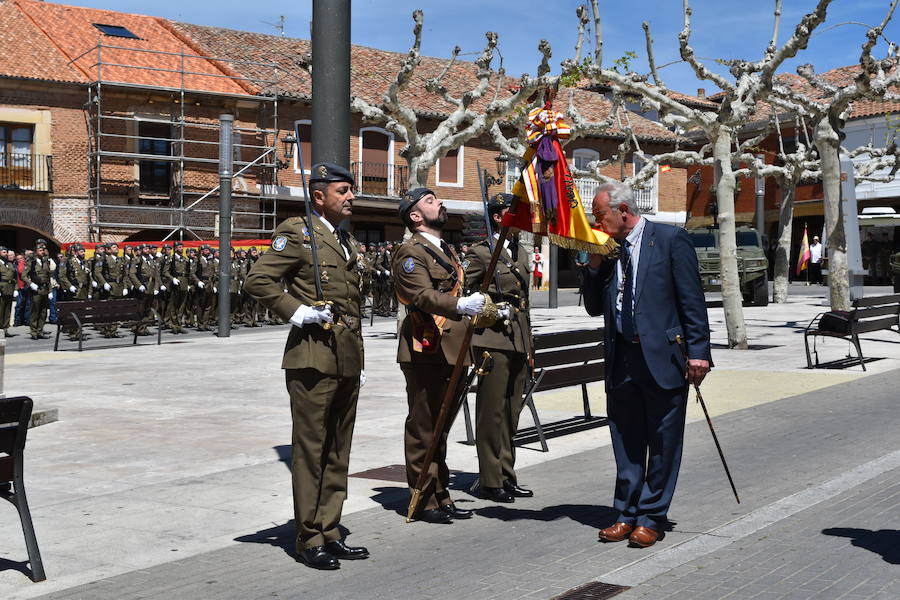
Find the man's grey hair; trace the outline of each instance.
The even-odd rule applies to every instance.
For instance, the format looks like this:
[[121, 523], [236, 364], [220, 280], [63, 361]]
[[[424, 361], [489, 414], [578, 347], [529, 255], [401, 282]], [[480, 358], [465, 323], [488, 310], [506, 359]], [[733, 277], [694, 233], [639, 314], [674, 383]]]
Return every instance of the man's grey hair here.
[[609, 207], [617, 207], [621, 204], [628, 206], [630, 213], [636, 216], [641, 215], [633, 194], [631, 187], [621, 182], [614, 181], [610, 182], [601, 183], [596, 190], [595, 195], [602, 193], [609, 194]]

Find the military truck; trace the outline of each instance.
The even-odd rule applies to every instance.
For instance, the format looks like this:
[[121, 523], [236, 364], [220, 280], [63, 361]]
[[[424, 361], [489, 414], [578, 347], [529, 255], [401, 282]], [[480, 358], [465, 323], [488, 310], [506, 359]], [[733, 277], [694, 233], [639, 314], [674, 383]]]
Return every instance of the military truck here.
[[[738, 226], [736, 230], [737, 258], [741, 291], [744, 301], [759, 306], [766, 306], [769, 300], [767, 275], [768, 261], [765, 255], [761, 237], [755, 229], [745, 226]], [[719, 228], [710, 226], [687, 230], [693, 241], [699, 262], [700, 273], [704, 291], [720, 291], [722, 284], [720, 272], [719, 245]]]
[[893, 291], [896, 293], [900, 293], [900, 251], [891, 255], [890, 262], [892, 275], [893, 287]]

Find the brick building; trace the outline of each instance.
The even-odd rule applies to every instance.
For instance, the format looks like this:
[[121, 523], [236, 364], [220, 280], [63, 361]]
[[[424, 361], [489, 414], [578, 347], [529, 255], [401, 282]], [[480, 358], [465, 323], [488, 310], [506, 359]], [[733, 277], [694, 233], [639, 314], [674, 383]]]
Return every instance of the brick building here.
[[[282, 218], [303, 212], [299, 165], [284, 155], [294, 121], [311, 118], [310, 78], [295, 59], [309, 51], [309, 41], [173, 22], [160, 18], [25, 0], [0, 0], [0, 134], [6, 146], [0, 150], [0, 244], [22, 248], [42, 236], [54, 244], [76, 241], [207, 239], [216, 236], [219, 114], [235, 116], [234, 236], [265, 238]], [[363, 242], [401, 238], [403, 231], [395, 213], [399, 196], [407, 184], [408, 168], [401, 156], [402, 140], [352, 114], [350, 143], [351, 165], [359, 186], [351, 228]], [[487, 138], [472, 140], [440, 161], [427, 180], [451, 211], [450, 238], [461, 239], [462, 213], [481, 210], [476, 161], [494, 173], [498, 151]], [[375, 102], [386, 90], [405, 55], [354, 45], [351, 60], [351, 94]], [[636, 195], [649, 218], [680, 224], [685, 222], [685, 170], [675, 168], [660, 174]], [[441, 98], [424, 90], [424, 80], [437, 74], [448, 64], [444, 59], [424, 58], [403, 101], [417, 112], [422, 130], [435, 127], [448, 111]], [[626, 133], [614, 127], [599, 136], [576, 140], [566, 146], [567, 155], [577, 164], [612, 155]], [[673, 133], [634, 112], [627, 118], [646, 152], [669, 151], [677, 141]], [[611, 105], [601, 93], [576, 89], [576, 104], [589, 121], [607, 118]], [[445, 79], [452, 92], [470, 89], [476, 81], [474, 64], [458, 61]], [[636, 167], [630, 159], [608, 171], [613, 176], [629, 175]], [[589, 203], [596, 182], [577, 180], [583, 199]], [[519, 171], [511, 162], [502, 178], [508, 190]], [[301, 137], [308, 140], [309, 124], [302, 127]], [[303, 142], [306, 161], [311, 155], [307, 142]]]

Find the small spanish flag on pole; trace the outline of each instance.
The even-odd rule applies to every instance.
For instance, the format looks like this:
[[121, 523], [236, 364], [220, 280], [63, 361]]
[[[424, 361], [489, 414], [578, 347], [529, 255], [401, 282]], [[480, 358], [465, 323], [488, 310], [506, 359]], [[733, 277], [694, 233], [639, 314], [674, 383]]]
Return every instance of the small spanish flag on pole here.
[[811, 255], [809, 245], [808, 233], [806, 224], [805, 224], [796, 270], [796, 275], [799, 276], [803, 270], [809, 269], [808, 267]]

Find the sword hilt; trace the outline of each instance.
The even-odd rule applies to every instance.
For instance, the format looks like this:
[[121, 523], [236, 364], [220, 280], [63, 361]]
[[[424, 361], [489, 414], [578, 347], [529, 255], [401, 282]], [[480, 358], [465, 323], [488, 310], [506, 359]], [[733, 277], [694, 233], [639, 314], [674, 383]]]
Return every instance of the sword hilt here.
[[[333, 306], [333, 302], [322, 300], [314, 302], [313, 306], [329, 306], [329, 307]], [[323, 329], [327, 331], [332, 330], [333, 325], [330, 321], [321, 323]]]

